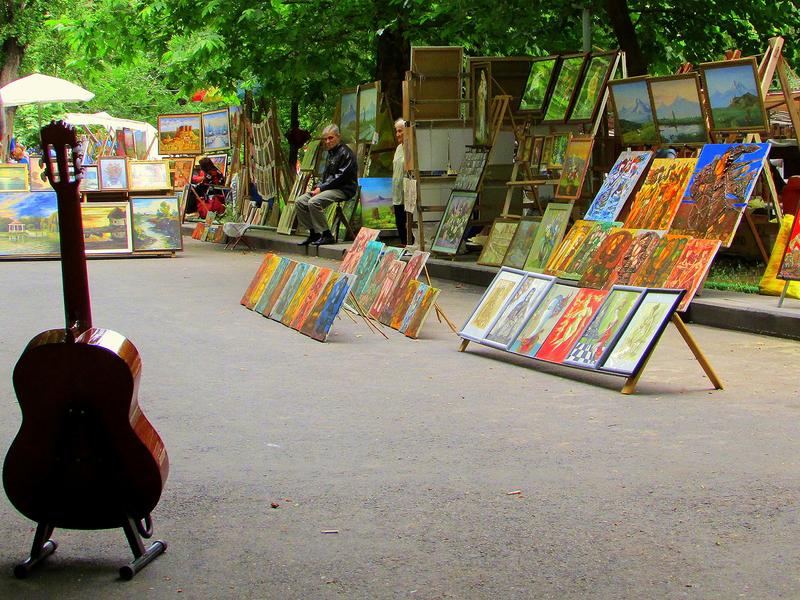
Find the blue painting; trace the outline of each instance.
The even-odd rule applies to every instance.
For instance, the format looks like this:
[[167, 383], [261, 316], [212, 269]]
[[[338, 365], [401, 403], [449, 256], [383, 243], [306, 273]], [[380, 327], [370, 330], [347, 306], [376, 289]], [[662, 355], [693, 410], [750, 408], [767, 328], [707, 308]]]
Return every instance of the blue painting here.
[[48, 192], [16, 192], [0, 193], [0, 256], [57, 256], [60, 251], [57, 195], [53, 190]]
[[589, 208], [584, 218], [585, 220], [600, 221], [614, 221], [619, 214], [647, 168], [654, 154], [649, 151], [626, 151], [621, 154], [611, 169]]

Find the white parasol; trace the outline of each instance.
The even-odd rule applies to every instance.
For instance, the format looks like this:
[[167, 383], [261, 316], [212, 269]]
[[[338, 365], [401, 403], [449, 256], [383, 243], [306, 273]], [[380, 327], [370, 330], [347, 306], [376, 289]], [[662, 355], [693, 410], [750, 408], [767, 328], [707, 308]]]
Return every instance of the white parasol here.
[[91, 100], [95, 94], [69, 81], [41, 74], [33, 74], [9, 83], [0, 89], [0, 102], [6, 107], [11, 107], [29, 104], [35, 104], [65, 102], [79, 102]]

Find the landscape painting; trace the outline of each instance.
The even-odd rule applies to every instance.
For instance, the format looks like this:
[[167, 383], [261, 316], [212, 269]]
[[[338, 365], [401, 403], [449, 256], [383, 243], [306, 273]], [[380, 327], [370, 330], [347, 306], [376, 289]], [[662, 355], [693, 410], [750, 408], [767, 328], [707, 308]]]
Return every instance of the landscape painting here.
[[359, 178], [362, 225], [371, 228], [381, 230], [392, 229], [396, 228], [392, 198], [392, 178], [365, 177]]
[[[31, 155], [29, 164], [30, 180], [30, 191], [50, 191], [53, 189], [46, 176], [46, 169], [44, 163], [42, 162], [42, 157], [40, 156]], [[80, 189], [85, 189], [82, 184]], [[84, 174], [87, 167], [84, 166]], [[96, 175], [96, 166], [95, 168], [95, 177]]]
[[0, 192], [15, 192], [19, 191], [23, 192], [29, 190], [29, 167], [24, 164], [0, 164]]
[[228, 108], [219, 110], [206, 112], [202, 113], [203, 147], [204, 151], [226, 149], [231, 147], [230, 124]]
[[0, 256], [7, 257], [32, 256], [57, 256], [60, 252], [57, 196], [54, 191], [47, 192], [0, 192]]
[[[79, 189], [82, 191], [95, 191], [99, 190], [99, 174], [97, 165], [89, 165], [83, 167], [83, 175], [81, 179]], [[48, 187], [50, 187], [48, 182]]]
[[660, 139], [664, 144], [702, 144], [708, 141], [705, 117], [701, 102], [699, 78], [697, 74], [686, 74], [648, 79], [654, 113]]
[[158, 154], [162, 155], [177, 154], [200, 154], [202, 150], [202, 114], [186, 114], [158, 115]]
[[586, 58], [586, 54], [574, 54], [563, 57], [560, 70], [542, 122], [549, 123], [564, 122], [566, 118], [578, 85]]
[[519, 111], [543, 112], [545, 107], [552, 81], [558, 65], [558, 56], [549, 56], [533, 60], [520, 105]]
[[615, 220], [646, 170], [653, 156], [651, 151], [624, 151], [619, 157], [609, 172], [585, 215], [584, 220], [611, 221]]
[[138, 161], [130, 160], [127, 165], [128, 169], [129, 189], [133, 191], [140, 190], [165, 190], [171, 188], [169, 177], [169, 166], [167, 161]]
[[359, 86], [358, 95], [358, 109], [359, 113], [358, 126], [358, 142], [372, 143], [376, 128], [378, 96], [378, 88], [376, 83]]
[[593, 121], [600, 103], [604, 96], [607, 82], [612, 75], [617, 62], [617, 52], [591, 55], [590, 59], [573, 107], [568, 119], [569, 123], [589, 123]]
[[93, 202], [81, 204], [81, 209], [84, 241], [86, 254], [131, 253], [133, 248], [132, 243], [131, 226], [128, 202]]
[[339, 125], [342, 141], [346, 144], [355, 143], [358, 125], [358, 115], [357, 111], [358, 105], [358, 97], [356, 88], [343, 90], [341, 95], [339, 109], [340, 122]]
[[448, 254], [456, 254], [470, 219], [477, 197], [477, 192], [470, 192], [452, 191], [442, 218], [439, 225], [431, 247], [431, 251]]
[[611, 101], [615, 116], [615, 135], [620, 137], [622, 146], [635, 145], [656, 144], [660, 143], [647, 84], [647, 78], [643, 76], [620, 80], [610, 81], [608, 85], [610, 92]]
[[710, 109], [711, 129], [716, 131], [759, 132], [769, 131], [769, 122], [762, 98], [755, 58], [709, 63], [700, 66], [706, 96]]
[[182, 250], [181, 228], [179, 216], [179, 199], [175, 196], [165, 196], [161, 197], [131, 197], [133, 221], [133, 251]]

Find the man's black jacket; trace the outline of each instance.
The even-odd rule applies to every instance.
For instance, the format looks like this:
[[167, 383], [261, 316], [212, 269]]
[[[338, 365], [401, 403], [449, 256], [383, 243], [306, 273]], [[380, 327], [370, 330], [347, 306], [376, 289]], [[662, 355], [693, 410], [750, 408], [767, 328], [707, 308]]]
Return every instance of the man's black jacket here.
[[355, 195], [357, 188], [357, 168], [356, 159], [352, 151], [345, 144], [341, 143], [328, 152], [326, 163], [321, 182], [318, 186], [321, 191], [336, 189], [342, 190], [346, 194], [351, 197]]

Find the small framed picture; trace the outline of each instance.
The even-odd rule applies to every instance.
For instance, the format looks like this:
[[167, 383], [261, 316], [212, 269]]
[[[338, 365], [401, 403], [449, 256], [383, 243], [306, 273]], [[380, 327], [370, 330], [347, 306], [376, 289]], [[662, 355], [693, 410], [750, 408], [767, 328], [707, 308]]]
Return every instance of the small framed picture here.
[[88, 165], [83, 167], [83, 176], [81, 180], [80, 187], [81, 191], [99, 191], [99, 180], [98, 165]]
[[128, 168], [129, 190], [165, 190], [170, 189], [169, 170], [169, 166], [167, 161], [128, 161]]
[[100, 190], [105, 190], [124, 191], [128, 189], [128, 183], [127, 160], [125, 157], [99, 157], [98, 162]]

